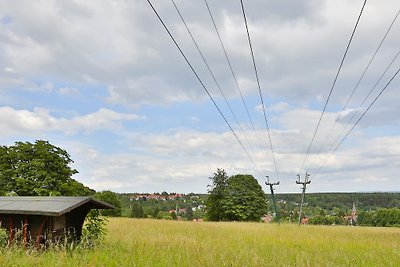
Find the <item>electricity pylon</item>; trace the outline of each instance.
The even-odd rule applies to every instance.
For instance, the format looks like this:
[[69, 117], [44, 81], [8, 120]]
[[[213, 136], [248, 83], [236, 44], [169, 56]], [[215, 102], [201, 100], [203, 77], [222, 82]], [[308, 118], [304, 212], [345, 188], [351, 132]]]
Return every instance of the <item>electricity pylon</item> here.
[[303, 185], [302, 190], [302, 197], [300, 206], [299, 217], [298, 223], [299, 227], [301, 223], [302, 213], [303, 205], [305, 197], [305, 193], [307, 185], [311, 183], [311, 180], [309, 180], [310, 175], [307, 171], [304, 178], [304, 181], [301, 181], [301, 177], [300, 174], [297, 175], [298, 179], [296, 182], [296, 184], [301, 184]]
[[267, 185], [269, 185], [271, 193], [272, 200], [273, 202], [273, 206], [277, 222], [278, 222], [278, 224], [280, 223], [280, 219], [276, 204], [274, 193], [274, 189], [273, 186], [275, 185], [279, 185], [279, 182], [274, 183], [270, 183], [269, 178], [269, 176], [266, 176], [267, 180], [268, 181], [264, 183]]

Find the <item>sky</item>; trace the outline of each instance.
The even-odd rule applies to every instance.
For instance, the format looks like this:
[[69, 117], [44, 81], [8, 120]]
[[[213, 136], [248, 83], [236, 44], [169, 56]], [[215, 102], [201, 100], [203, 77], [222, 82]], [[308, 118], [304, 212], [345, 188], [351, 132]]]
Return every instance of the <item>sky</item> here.
[[[269, 176], [271, 182], [281, 181], [275, 192], [300, 192], [301, 188], [295, 182], [299, 173], [303, 178], [308, 170], [312, 182], [308, 187], [308, 192], [349, 192], [400, 191], [400, 93], [400, 75], [394, 79], [336, 151], [331, 152], [400, 67], [400, 58], [395, 58], [400, 48], [400, 18], [394, 20], [400, 9], [399, 0], [371, 0], [367, 2], [309, 153], [308, 149], [363, 3], [363, 0], [262, 0], [244, 1], [245, 8], [269, 129], [268, 135], [243, 19], [240, 1], [207, 0], [232, 68], [231, 72], [204, 0], [174, 0], [214, 76], [214, 82], [171, 0], [155, 0], [151, 1], [227, 121], [222, 117], [154, 13], [146, 0], [73, 1], [14, 1], [0, 0], [0, 144], [9, 146], [18, 141], [45, 140], [68, 151], [74, 161], [72, 167], [80, 171], [73, 178], [96, 190], [111, 190], [117, 192], [154, 192], [205, 193], [217, 168], [225, 169], [228, 175], [252, 174], [267, 192], [265, 176]], [[393, 25], [372, 61], [372, 57], [393, 20]]]

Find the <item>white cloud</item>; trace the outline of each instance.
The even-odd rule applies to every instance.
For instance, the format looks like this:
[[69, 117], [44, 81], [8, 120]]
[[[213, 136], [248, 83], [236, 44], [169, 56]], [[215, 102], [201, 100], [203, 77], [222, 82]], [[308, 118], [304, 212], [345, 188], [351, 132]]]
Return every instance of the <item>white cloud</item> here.
[[[131, 106], [143, 104], [165, 104], [207, 97], [145, 2], [130, 2], [118, 1], [99, 3], [85, 1], [59, 2], [46, 1], [25, 3], [14, 1], [0, 3], [2, 11], [14, 22], [9, 24], [0, 24], [1, 58], [2, 64], [27, 80], [42, 75], [60, 77], [65, 81], [80, 83], [88, 82], [101, 85], [109, 89], [110, 101]], [[287, 2], [278, 3], [267, 1], [258, 1], [247, 5], [251, 33], [263, 89], [271, 95], [304, 101], [312, 99], [323, 91], [321, 101], [325, 99], [350, 32], [360, 8], [360, 3], [344, 1], [296, 1], [296, 9], [286, 8]], [[353, 84], [352, 79], [357, 76], [378, 43], [369, 41], [373, 37], [381, 36], [395, 14], [397, 2], [393, 0], [382, 5], [368, 3], [355, 40], [342, 74], [332, 101], [339, 101], [347, 85]], [[245, 95], [257, 93], [256, 85], [239, 5], [228, 5], [224, 2], [211, 4], [216, 20], [240, 84]], [[217, 76], [227, 96], [237, 97], [237, 92], [206, 10], [203, 2], [177, 2]], [[170, 3], [156, 3], [158, 9], [195, 68], [206, 83], [212, 83], [192, 43]], [[399, 40], [390, 35], [387, 46], [382, 47], [383, 55], [396, 48]]]
[[95, 131], [101, 129], [113, 129], [118, 128], [120, 123], [124, 121], [130, 121], [144, 118], [134, 114], [117, 113], [111, 110], [102, 108], [93, 113], [81, 116], [77, 116], [70, 119], [64, 118], [57, 118], [51, 115], [49, 110], [42, 108], [36, 108], [32, 111], [24, 110], [18, 110], [8, 107], [0, 107], [0, 118], [2, 131], [0, 135], [4, 137], [16, 134], [22, 135], [27, 134], [34, 134], [38, 132], [62, 131], [69, 134], [75, 133], [81, 131]]
[[[283, 112], [288, 110], [289, 108], [289, 104], [285, 102], [279, 102], [277, 103], [272, 105], [267, 108], [269, 112]], [[257, 106], [257, 109], [260, 109], [261, 107], [262, 106]]]
[[79, 89], [70, 87], [63, 87], [58, 89], [58, 93], [65, 96], [80, 96]]

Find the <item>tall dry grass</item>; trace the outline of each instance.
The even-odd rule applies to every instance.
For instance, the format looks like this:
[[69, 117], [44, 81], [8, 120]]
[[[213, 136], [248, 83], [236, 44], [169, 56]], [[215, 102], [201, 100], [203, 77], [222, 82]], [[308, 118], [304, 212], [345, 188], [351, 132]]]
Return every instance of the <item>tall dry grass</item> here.
[[0, 257], [0, 266], [158, 266], [400, 266], [400, 228], [366, 228], [362, 227], [320, 226], [271, 225], [258, 223], [204, 223], [130, 219], [126, 218], [112, 218], [108, 225], [108, 234], [103, 245], [92, 250], [78, 249], [73, 251], [63, 250], [52, 250], [45, 252], [26, 250], [14, 248], [2, 250]]

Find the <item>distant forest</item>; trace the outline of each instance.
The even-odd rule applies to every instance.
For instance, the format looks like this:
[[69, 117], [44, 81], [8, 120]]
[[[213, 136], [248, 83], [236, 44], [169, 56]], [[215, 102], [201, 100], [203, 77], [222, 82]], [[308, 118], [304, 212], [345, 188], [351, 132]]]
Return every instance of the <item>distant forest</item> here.
[[[391, 208], [400, 207], [400, 193], [307, 193], [305, 200], [309, 208], [314, 207], [314, 208], [319, 207], [322, 209], [331, 211], [335, 208], [339, 208], [344, 211], [352, 209], [354, 203], [357, 209], [368, 211], [369, 210], [375, 210], [379, 208]], [[301, 194], [277, 194], [277, 200], [285, 201], [288, 203], [296, 203], [300, 202]]]
[[[345, 225], [350, 223], [353, 224], [369, 226], [400, 226], [400, 193], [310, 193], [305, 196], [304, 216], [310, 218], [309, 223], [314, 224], [324, 224], [328, 225], [337, 224]], [[299, 205], [301, 198], [301, 194], [276, 194], [278, 210], [283, 221], [290, 222], [294, 222], [298, 219]], [[353, 206], [355, 209], [356, 219], [352, 223], [343, 218], [349, 217], [353, 212]], [[273, 208], [270, 196], [269, 197], [268, 208], [270, 213], [273, 213]]]

